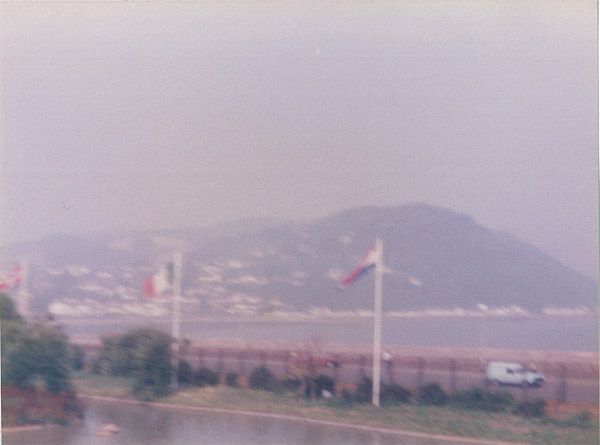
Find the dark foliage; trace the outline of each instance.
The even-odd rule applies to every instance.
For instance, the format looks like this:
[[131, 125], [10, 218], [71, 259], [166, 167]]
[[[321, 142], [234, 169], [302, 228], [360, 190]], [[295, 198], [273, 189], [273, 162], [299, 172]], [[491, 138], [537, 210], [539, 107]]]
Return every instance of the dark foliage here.
[[18, 314], [15, 303], [11, 298], [4, 294], [0, 294], [0, 320], [5, 321], [11, 320], [12, 321], [22, 321], [22, 317]]
[[190, 363], [184, 360], [180, 360], [178, 363], [177, 372], [177, 379], [179, 384], [184, 386], [188, 385], [192, 385], [194, 381], [194, 372]]
[[488, 411], [508, 411], [514, 404], [514, 398], [509, 392], [493, 392], [476, 388], [471, 389], [457, 392], [451, 398], [451, 402], [464, 408], [471, 409], [478, 409]]
[[67, 337], [58, 328], [41, 323], [29, 327], [23, 324], [14, 324], [6, 321], [3, 325], [2, 340], [2, 378], [3, 384], [12, 385], [21, 388], [31, 387], [38, 376], [44, 381], [46, 389], [54, 394], [70, 390], [71, 386], [68, 366], [69, 361]]
[[194, 373], [193, 380], [193, 384], [200, 387], [205, 386], [214, 385], [218, 385], [218, 373], [214, 372], [207, 368], [200, 368]]
[[545, 401], [541, 399], [536, 399], [538, 400], [521, 402], [516, 405], [513, 410], [515, 414], [527, 417], [543, 417], [545, 414]]
[[410, 391], [403, 387], [397, 384], [385, 384], [382, 386], [381, 399], [382, 403], [390, 404], [405, 403], [410, 402], [412, 395]]
[[[75, 417], [81, 417], [83, 410], [72, 389], [69, 371], [71, 351], [67, 338], [60, 328], [46, 321], [28, 325], [16, 311], [13, 301], [9, 297], [0, 294], [0, 307], [2, 319], [1, 352], [1, 368], [3, 424], [7, 423], [18, 424], [41, 423], [47, 422], [65, 424]], [[44, 382], [44, 389], [39, 387], [38, 381]]]
[[277, 388], [277, 381], [274, 375], [265, 367], [261, 366], [253, 370], [249, 377], [249, 386], [253, 389], [259, 389], [272, 391]]
[[298, 378], [294, 377], [290, 377], [280, 380], [279, 383], [280, 387], [284, 390], [289, 391], [298, 391], [302, 385], [302, 381]]
[[354, 395], [354, 401], [361, 403], [366, 403], [372, 401], [372, 380], [367, 377], [363, 377], [358, 383], [356, 391]]
[[78, 345], [70, 345], [69, 349], [70, 363], [72, 369], [77, 370], [82, 370], [85, 366], [85, 353], [83, 349]]
[[308, 398], [314, 398], [318, 399], [322, 397], [322, 392], [327, 391], [333, 394], [335, 387], [335, 381], [330, 377], [324, 374], [320, 374], [315, 377], [305, 377], [305, 396]]
[[133, 391], [134, 395], [143, 400], [148, 400], [168, 394], [172, 374], [171, 357], [171, 346], [172, 340], [170, 336], [160, 331], [142, 328], [134, 330], [118, 336], [106, 337], [102, 339], [103, 345], [97, 360], [93, 365], [93, 370], [98, 372], [113, 375], [134, 377]]
[[341, 392], [340, 397], [343, 401], [349, 405], [350, 405], [357, 400], [354, 393], [347, 389], [343, 389]]
[[436, 383], [432, 383], [424, 386], [420, 388], [418, 398], [419, 402], [423, 404], [430, 404], [439, 406], [447, 403], [448, 399], [447, 395], [440, 385]]
[[225, 377], [225, 383], [226, 385], [231, 387], [235, 387], [239, 386], [238, 381], [238, 374], [236, 373], [227, 373]]

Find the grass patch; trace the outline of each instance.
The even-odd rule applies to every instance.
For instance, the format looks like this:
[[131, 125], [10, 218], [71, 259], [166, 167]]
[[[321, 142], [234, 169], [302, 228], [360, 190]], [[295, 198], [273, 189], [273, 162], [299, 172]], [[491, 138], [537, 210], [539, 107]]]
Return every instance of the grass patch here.
[[94, 374], [82, 371], [77, 371], [72, 373], [72, 380], [75, 390], [79, 393], [89, 395], [119, 398], [133, 398], [131, 391], [134, 381], [130, 378], [118, 377], [106, 375]]
[[[562, 445], [566, 444], [581, 445], [598, 444], [598, 421], [582, 414], [567, 421], [559, 421], [545, 417], [539, 418], [528, 418], [515, 415], [510, 412], [489, 412], [465, 409], [455, 405], [438, 406], [407, 403], [379, 408], [375, 408], [368, 404], [347, 403], [340, 399], [335, 399], [311, 401], [296, 393], [288, 391], [274, 392], [227, 386], [206, 386], [183, 389], [158, 401], [181, 406], [204, 407], [279, 414], [322, 420], [334, 421], [354, 425], [362, 425], [409, 431], [520, 442], [539, 444]], [[131, 380], [76, 372], [73, 378], [78, 391], [84, 394], [131, 399]]]

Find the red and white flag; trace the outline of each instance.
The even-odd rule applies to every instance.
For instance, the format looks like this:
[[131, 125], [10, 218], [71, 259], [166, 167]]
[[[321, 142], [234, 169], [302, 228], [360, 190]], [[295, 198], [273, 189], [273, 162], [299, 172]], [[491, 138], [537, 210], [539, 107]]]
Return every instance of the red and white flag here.
[[360, 261], [350, 274], [341, 281], [339, 287], [341, 290], [345, 289], [355, 282], [361, 277], [367, 273], [377, 265], [380, 257], [380, 253], [377, 247], [373, 247]]
[[24, 279], [23, 277], [24, 271], [23, 267], [19, 264], [17, 264], [13, 269], [12, 274], [12, 278], [13, 286], [16, 286], [21, 285]]
[[12, 286], [12, 282], [10, 279], [10, 277], [8, 277], [3, 274], [1, 275], [0, 276], [0, 291], [10, 289]]
[[23, 268], [20, 264], [16, 264], [10, 274], [0, 273], [0, 291], [10, 289], [17, 286], [21, 285], [24, 279], [23, 276], [24, 273]]
[[145, 279], [143, 283], [143, 288], [144, 294], [148, 297], [159, 295], [173, 286], [174, 280], [174, 267], [173, 263], [168, 263], [152, 276]]

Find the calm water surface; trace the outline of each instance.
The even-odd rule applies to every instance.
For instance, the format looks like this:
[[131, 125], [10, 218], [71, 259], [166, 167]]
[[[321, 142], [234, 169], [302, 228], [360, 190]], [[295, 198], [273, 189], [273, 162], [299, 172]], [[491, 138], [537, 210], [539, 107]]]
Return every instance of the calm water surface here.
[[[127, 405], [111, 402], [89, 401], [84, 425], [65, 428], [59, 427], [33, 431], [3, 433], [3, 443], [7, 445], [236, 445], [388, 445], [396, 444], [409, 445], [447, 445], [445, 441], [421, 440], [388, 434], [370, 433], [338, 427], [324, 426], [296, 421], [288, 421], [248, 416], [180, 410], [147, 406]], [[95, 434], [107, 422], [115, 423], [122, 428], [122, 432], [109, 437], [100, 437]]]

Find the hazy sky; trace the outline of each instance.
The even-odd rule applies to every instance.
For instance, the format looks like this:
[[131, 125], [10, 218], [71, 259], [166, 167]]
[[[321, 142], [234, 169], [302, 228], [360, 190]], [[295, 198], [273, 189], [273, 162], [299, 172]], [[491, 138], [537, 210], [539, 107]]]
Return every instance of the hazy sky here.
[[358, 3], [17, 3], [1, 4], [1, 212], [3, 244], [59, 233], [87, 233], [122, 228], [150, 228], [206, 225], [241, 217], [316, 218], [359, 205], [398, 205], [417, 200], [466, 212], [486, 226], [506, 230], [589, 275], [596, 275], [598, 259], [598, 169], [596, 1], [477, 1]]

